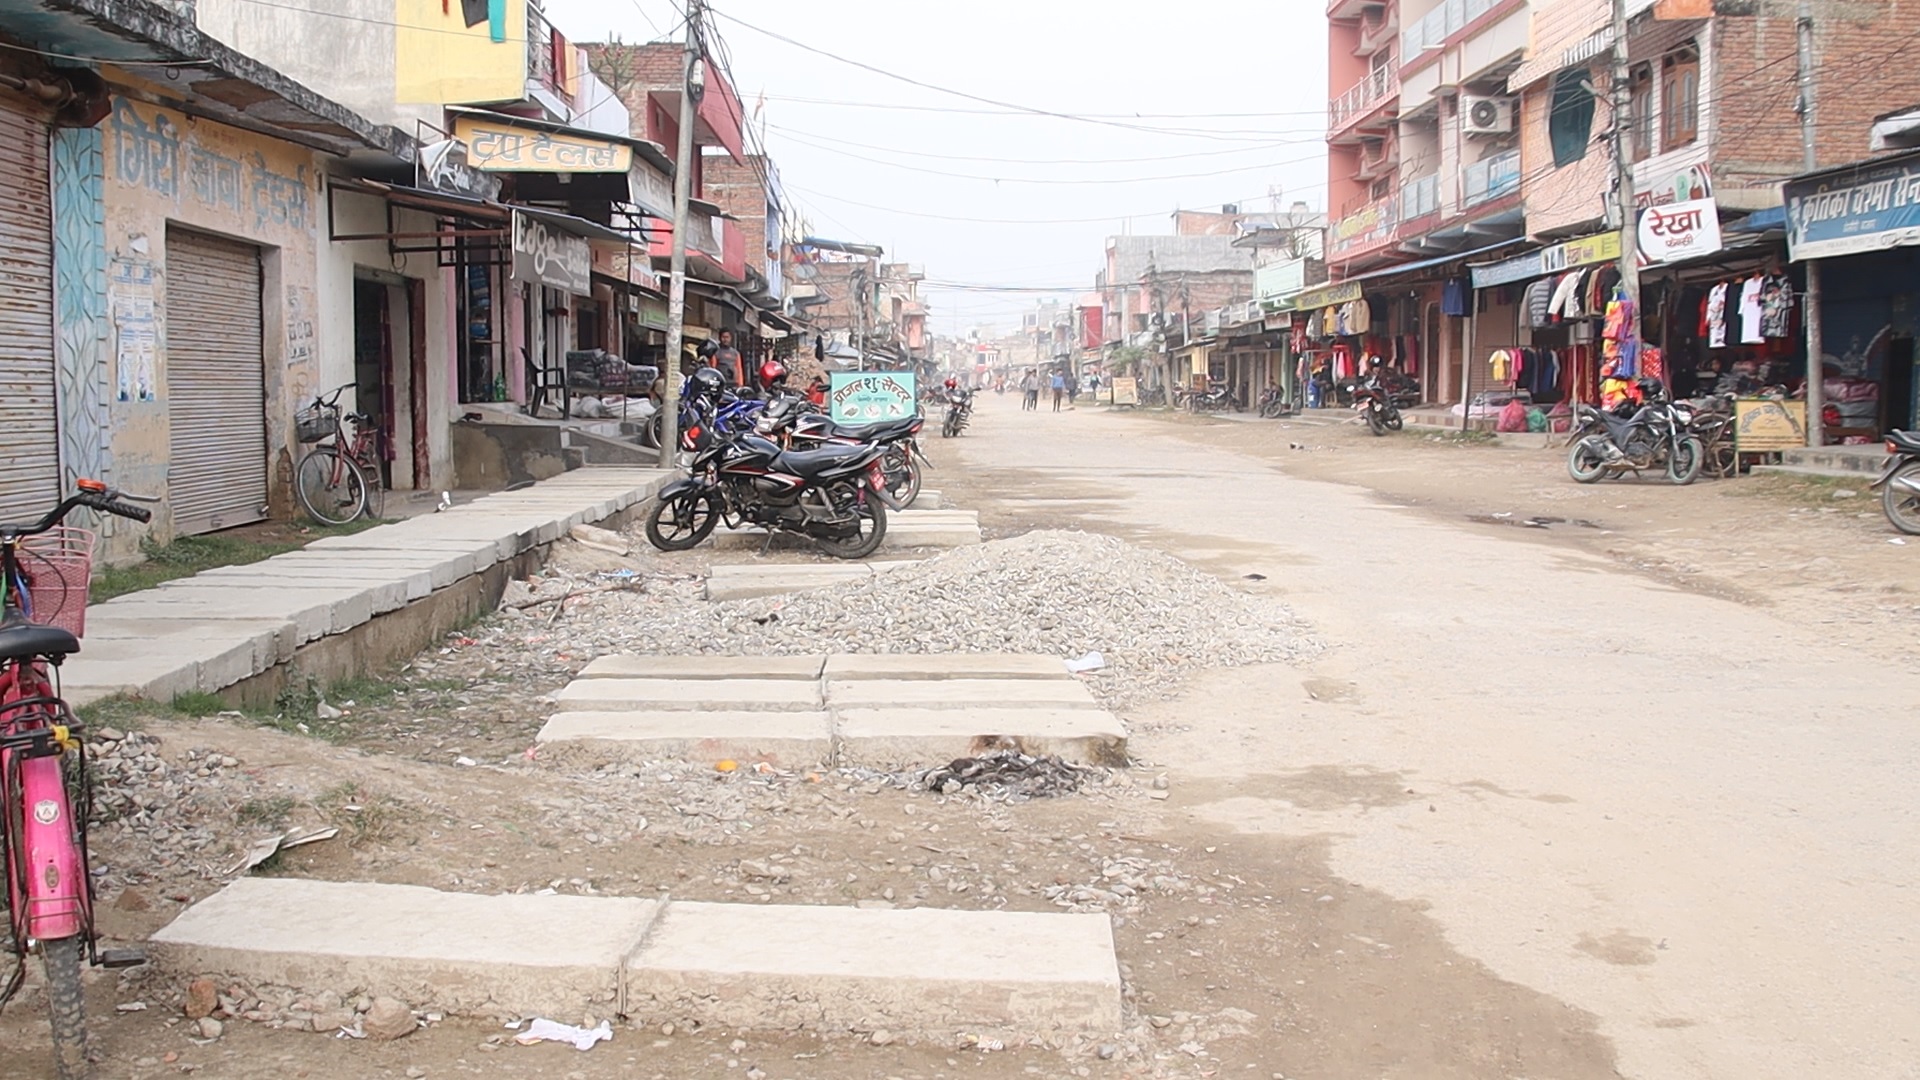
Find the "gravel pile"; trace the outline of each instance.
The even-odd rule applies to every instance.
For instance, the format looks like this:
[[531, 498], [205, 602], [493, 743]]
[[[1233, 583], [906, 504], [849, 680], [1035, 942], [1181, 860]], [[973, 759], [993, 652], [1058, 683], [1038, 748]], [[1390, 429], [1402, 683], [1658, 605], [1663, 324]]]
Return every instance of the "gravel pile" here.
[[[805, 653], [1034, 653], [1073, 659], [1097, 651], [1107, 664], [1088, 684], [1110, 707], [1170, 694], [1186, 675], [1197, 669], [1303, 659], [1320, 649], [1285, 606], [1235, 590], [1172, 557], [1094, 533], [1043, 531], [954, 551], [859, 582], [796, 595], [721, 603], [688, 602], [698, 585], [651, 581], [644, 592], [615, 592], [572, 602], [539, 643], [581, 661], [606, 653], [769, 655]], [[525, 619], [499, 621], [487, 645], [524, 649]]]

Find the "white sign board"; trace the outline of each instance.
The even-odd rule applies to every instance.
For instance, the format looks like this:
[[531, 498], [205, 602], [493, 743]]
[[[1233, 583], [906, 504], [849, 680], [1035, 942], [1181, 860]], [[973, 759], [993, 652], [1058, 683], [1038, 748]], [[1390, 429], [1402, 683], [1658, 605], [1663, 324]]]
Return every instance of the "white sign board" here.
[[1718, 252], [1724, 247], [1715, 199], [1708, 198], [1647, 208], [1641, 213], [1638, 230], [1640, 265], [1651, 266], [1685, 260]]

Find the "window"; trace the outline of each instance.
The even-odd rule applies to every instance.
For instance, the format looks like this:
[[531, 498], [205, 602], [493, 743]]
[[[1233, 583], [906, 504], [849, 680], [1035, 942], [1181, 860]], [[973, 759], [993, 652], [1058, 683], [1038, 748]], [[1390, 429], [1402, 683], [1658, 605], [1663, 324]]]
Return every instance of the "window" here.
[[1564, 167], [1579, 161], [1586, 156], [1590, 142], [1595, 112], [1595, 99], [1589, 71], [1581, 67], [1562, 71], [1555, 79], [1552, 88], [1548, 121], [1549, 135], [1555, 166]]
[[1144, 313], [1138, 313], [1133, 316], [1134, 324], [1134, 332], [1141, 333], [1147, 332], [1150, 328], [1149, 316]]
[[1661, 150], [1666, 151], [1693, 143], [1698, 137], [1700, 64], [1698, 50], [1691, 45], [1669, 54], [1663, 59], [1661, 87], [1662, 115], [1662, 133]]
[[1647, 159], [1653, 152], [1652, 128], [1653, 110], [1653, 75], [1651, 65], [1643, 64], [1633, 70], [1630, 83], [1630, 110], [1629, 117], [1632, 160], [1636, 163]]
[[1383, 178], [1373, 182], [1370, 187], [1370, 199], [1375, 202], [1388, 198], [1392, 193], [1393, 186], [1391, 178]]

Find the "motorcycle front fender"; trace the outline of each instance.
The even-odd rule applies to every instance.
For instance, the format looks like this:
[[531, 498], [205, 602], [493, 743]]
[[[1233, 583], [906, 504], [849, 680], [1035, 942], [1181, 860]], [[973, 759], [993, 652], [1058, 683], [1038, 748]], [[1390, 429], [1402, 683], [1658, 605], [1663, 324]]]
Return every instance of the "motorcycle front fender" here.
[[701, 492], [707, 490], [708, 485], [702, 480], [690, 477], [686, 477], [672, 482], [660, 489], [656, 496], [659, 500], [664, 501], [692, 492]]
[[[1878, 477], [1870, 486], [1870, 490], [1877, 490], [1887, 485], [1901, 468], [1919, 459], [1908, 455], [1896, 455], [1891, 458]], [[1913, 478], [1903, 478], [1897, 483], [1903, 489], [1920, 495], [1920, 481]]]

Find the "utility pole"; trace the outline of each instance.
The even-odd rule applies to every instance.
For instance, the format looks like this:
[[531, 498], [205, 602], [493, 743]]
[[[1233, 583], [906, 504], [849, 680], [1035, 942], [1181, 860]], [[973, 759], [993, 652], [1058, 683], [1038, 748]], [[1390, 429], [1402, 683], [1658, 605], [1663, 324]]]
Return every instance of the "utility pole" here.
[[1626, 0], [1612, 0], [1612, 76], [1611, 99], [1613, 115], [1612, 139], [1617, 183], [1616, 191], [1621, 232], [1621, 254], [1619, 266], [1623, 293], [1632, 306], [1633, 318], [1628, 328], [1637, 336], [1640, 317], [1640, 276], [1637, 225], [1636, 195], [1632, 167], [1631, 122], [1631, 69], [1629, 52], [1627, 6]]
[[[1805, 272], [1804, 319], [1807, 353], [1806, 403], [1807, 407], [1807, 444], [1811, 447], [1824, 446], [1824, 351], [1822, 309], [1822, 262], [1817, 259], [1808, 259]], [[1813, 50], [1813, 6], [1811, 0], [1800, 0], [1797, 22], [1797, 50], [1799, 99], [1797, 105], [1801, 126], [1804, 168], [1809, 171], [1818, 167], [1815, 117]]]
[[688, 0], [675, 174], [668, 319], [661, 427], [660, 466], [669, 469], [677, 468], [680, 437], [678, 426], [681, 357], [685, 338], [687, 243], [693, 170], [695, 109], [704, 87], [699, 31], [703, 21], [704, 0]]
[[865, 318], [866, 296], [866, 274], [863, 266], [854, 270], [850, 278], [853, 296], [854, 320], [853, 345], [857, 355], [857, 370], [865, 372]]

